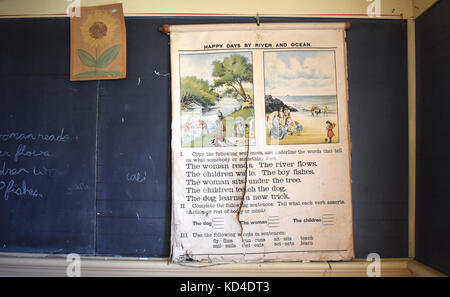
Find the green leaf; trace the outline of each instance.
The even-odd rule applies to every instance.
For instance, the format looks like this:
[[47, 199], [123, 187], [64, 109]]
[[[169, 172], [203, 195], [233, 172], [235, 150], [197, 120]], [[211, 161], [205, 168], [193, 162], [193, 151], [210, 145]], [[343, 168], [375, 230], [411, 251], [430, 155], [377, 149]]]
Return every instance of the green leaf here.
[[200, 79], [194, 76], [190, 76], [181, 78], [181, 110], [187, 110], [191, 109], [194, 104], [199, 105], [205, 108], [215, 105], [218, 99], [218, 94], [212, 91], [209, 85], [208, 81]]
[[121, 44], [118, 44], [111, 47], [104, 51], [102, 55], [97, 59], [97, 68], [104, 68], [111, 64], [117, 56], [120, 50]]
[[120, 72], [114, 71], [110, 71], [96, 70], [98, 71], [92, 70], [94, 71], [89, 71], [77, 74], [74, 75], [75, 78], [89, 78], [93, 77], [112, 76], [120, 76], [123, 74]]
[[85, 51], [81, 49], [78, 49], [78, 55], [80, 59], [83, 64], [89, 67], [96, 67], [96, 61], [94, 57], [92, 55]]

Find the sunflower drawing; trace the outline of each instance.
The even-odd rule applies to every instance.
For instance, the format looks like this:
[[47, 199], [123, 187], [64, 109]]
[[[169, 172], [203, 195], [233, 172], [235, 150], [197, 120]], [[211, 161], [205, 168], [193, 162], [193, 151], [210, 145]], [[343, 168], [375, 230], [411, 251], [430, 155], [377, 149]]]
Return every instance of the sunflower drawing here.
[[119, 26], [115, 19], [109, 12], [105, 11], [94, 11], [88, 15], [85, 22], [81, 26], [81, 30], [82, 36], [85, 42], [96, 48], [110, 43], [114, 34], [118, 30]]
[[100, 52], [103, 48], [111, 43], [118, 29], [120, 29], [120, 25], [109, 11], [100, 10], [90, 12], [86, 19], [80, 26], [81, 35], [86, 44], [93, 48], [95, 52], [91, 53], [79, 47], [77, 51], [79, 59], [83, 65], [94, 68], [95, 69], [74, 75], [77, 78], [82, 78], [102, 76], [116, 76], [121, 75], [121, 72], [106, 70], [103, 69], [107, 67], [115, 60], [119, 53], [121, 48], [121, 44], [114, 45]]

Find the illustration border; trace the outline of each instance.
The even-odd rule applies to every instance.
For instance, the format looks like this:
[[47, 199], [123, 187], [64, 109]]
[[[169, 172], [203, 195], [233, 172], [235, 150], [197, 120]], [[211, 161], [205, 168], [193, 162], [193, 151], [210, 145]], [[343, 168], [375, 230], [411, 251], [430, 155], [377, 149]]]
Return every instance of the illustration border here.
[[264, 116], [266, 116], [265, 102], [266, 90], [266, 79], [265, 72], [266, 74], [265, 63], [265, 53], [268, 52], [268, 53], [275, 52], [275, 53], [282, 52], [291, 52], [310, 51], [314, 52], [321, 51], [326, 51], [333, 52], [334, 60], [335, 81], [336, 97], [336, 110], [337, 116], [339, 141], [334, 143], [309, 143], [287, 144], [268, 144], [267, 141], [267, 120], [265, 120], [264, 129], [264, 145], [269, 147], [279, 145], [279, 146], [316, 145], [339, 144], [341, 143], [340, 122], [339, 105], [339, 101], [337, 81], [337, 76], [336, 51], [337, 47], [329, 47], [331, 48], [326, 48], [310, 49], [312, 48], [304, 49], [297, 49], [263, 50], [262, 60], [264, 85], [264, 90], [263, 94], [264, 98]]
[[[240, 49], [234, 49], [239, 51], [235, 53], [230, 49], [225, 50], [212, 50], [212, 52], [207, 52], [204, 50], [198, 50], [194, 53], [189, 53], [196, 50], [178, 50], [178, 66], [179, 82], [180, 98], [177, 99], [181, 101], [181, 56], [196, 55], [200, 55], [225, 54], [229, 54], [250, 53], [252, 65], [252, 76], [253, 108], [254, 130], [254, 143], [252, 144], [249, 143], [249, 146], [252, 147], [256, 146], [257, 142], [257, 130], [256, 121], [255, 104], [256, 106], [254, 83], [255, 79], [254, 68], [254, 56], [253, 51], [244, 50]], [[192, 146], [188, 146], [190, 147], [183, 146], [182, 140], [183, 136], [182, 133], [180, 133], [180, 144], [182, 149], [198, 149], [221, 148], [237, 148], [244, 147], [247, 145], [229, 146], [222, 147], [208, 146], [198, 146], [200, 147]], [[180, 117], [180, 132], [181, 132], [181, 124], [182, 112], [181, 105], [179, 109]], [[186, 52], [188, 53], [181, 53]]]

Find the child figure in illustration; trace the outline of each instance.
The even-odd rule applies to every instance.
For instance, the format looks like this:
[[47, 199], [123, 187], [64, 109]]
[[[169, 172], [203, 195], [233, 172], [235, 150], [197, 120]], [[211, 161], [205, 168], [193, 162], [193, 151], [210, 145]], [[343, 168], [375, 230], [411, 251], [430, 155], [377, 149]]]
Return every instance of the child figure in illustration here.
[[222, 110], [218, 110], [217, 112], [218, 118], [221, 122], [224, 118], [223, 113], [220, 111]]
[[295, 129], [297, 133], [301, 132], [303, 130], [303, 126], [299, 124], [299, 123], [298, 121], [294, 121]]
[[182, 126], [183, 133], [185, 136], [189, 136], [191, 126], [191, 122], [192, 120], [190, 117]]
[[226, 128], [221, 121], [216, 121], [217, 129], [217, 133], [215, 137], [213, 138], [212, 143], [213, 145], [217, 147], [221, 147], [226, 146], [225, 139], [224, 135], [226, 131]]
[[287, 127], [288, 125], [288, 124], [291, 120], [292, 122], [291, 113], [288, 107], [285, 107], [284, 110], [285, 123], [284, 123]]
[[290, 135], [294, 135], [295, 129], [295, 124], [289, 116], [287, 119], [286, 117], [285, 127], [286, 129]]
[[210, 133], [209, 132], [208, 126], [207, 126], [206, 122], [202, 120], [198, 120], [198, 127], [201, 128], [201, 133], [203, 136], [206, 129], [206, 134]]
[[278, 116], [279, 124], [280, 126], [284, 126], [284, 116], [283, 107], [280, 107], [280, 110], [278, 112]]
[[[335, 123], [331, 123], [330, 121], [326, 121], [327, 127], [326, 125], [327, 133], [327, 138], [330, 140], [327, 142], [331, 143], [332, 141], [332, 139], [335, 135], [333, 131], [333, 129], [334, 129], [336, 125]], [[326, 138], [325, 140], [327, 140]]]

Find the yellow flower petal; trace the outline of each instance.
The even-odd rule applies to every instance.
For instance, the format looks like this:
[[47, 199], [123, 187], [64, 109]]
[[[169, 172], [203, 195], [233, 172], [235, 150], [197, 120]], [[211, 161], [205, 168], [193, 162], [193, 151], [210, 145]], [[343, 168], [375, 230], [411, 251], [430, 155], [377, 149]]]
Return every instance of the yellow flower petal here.
[[111, 14], [105, 11], [94, 11], [90, 12], [86, 19], [81, 26], [81, 33], [84, 41], [93, 47], [97, 48], [100, 46], [108, 45], [111, 41], [116, 31], [119, 27], [119, 25]]

